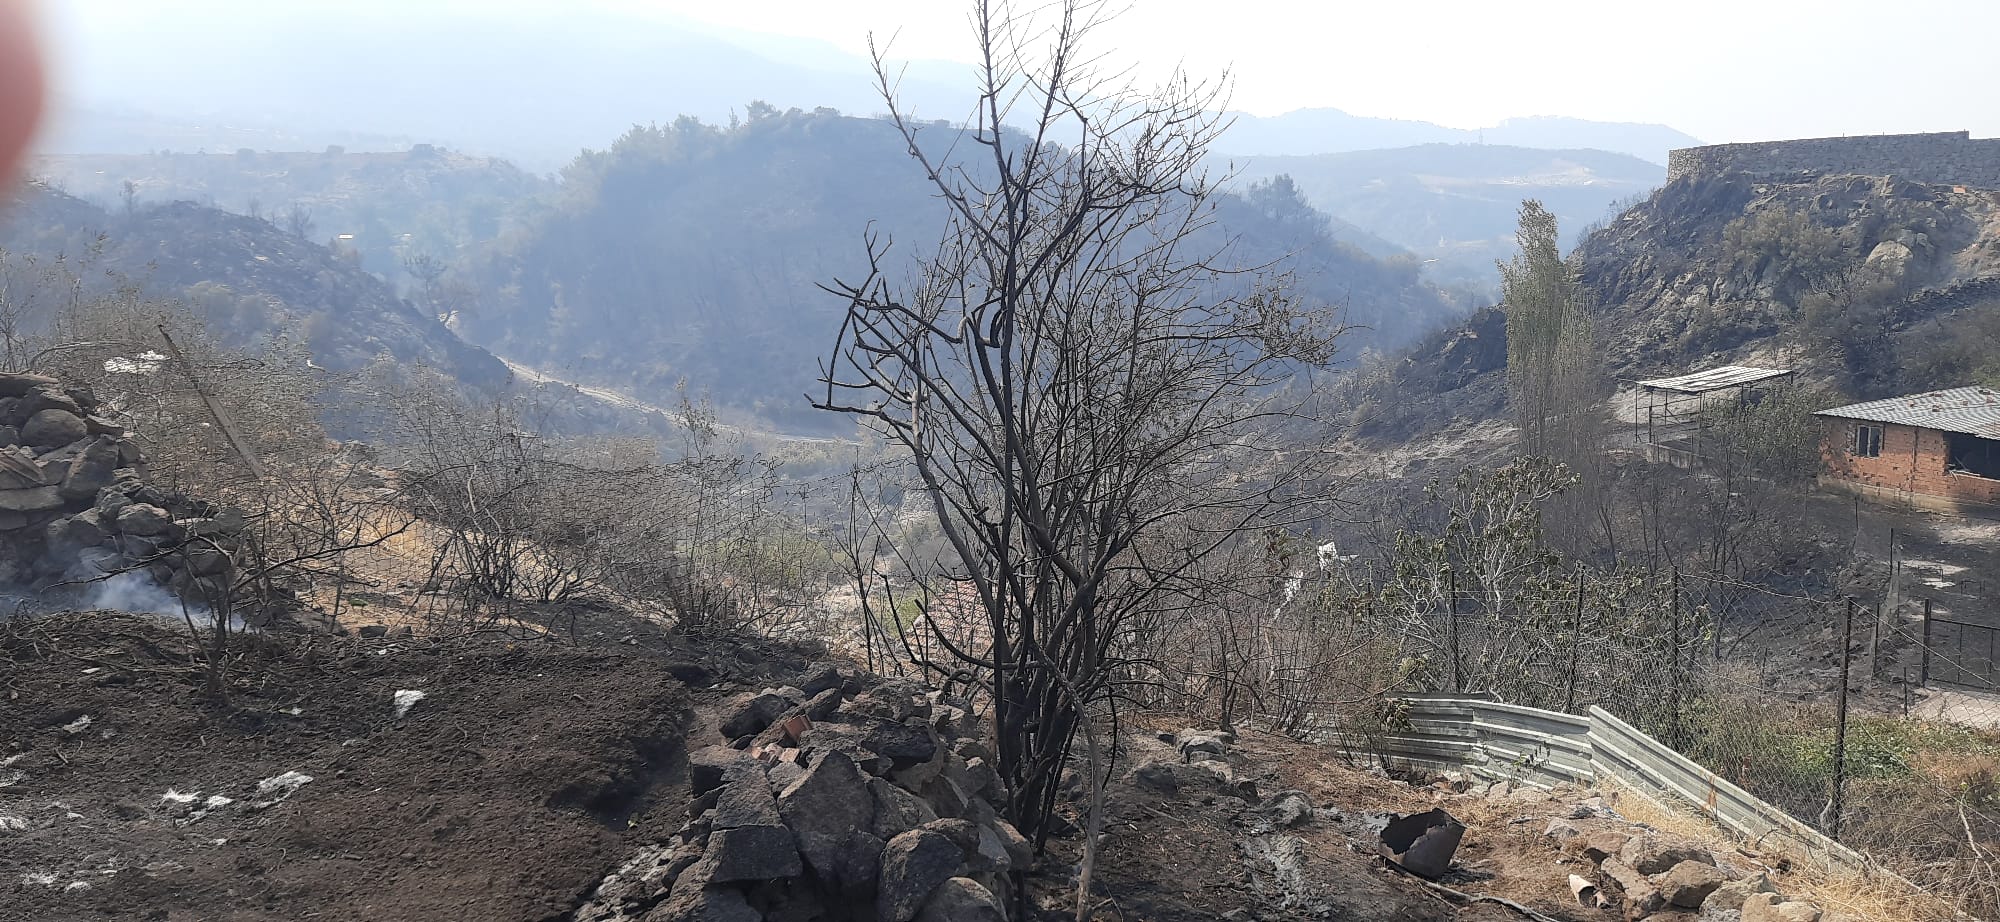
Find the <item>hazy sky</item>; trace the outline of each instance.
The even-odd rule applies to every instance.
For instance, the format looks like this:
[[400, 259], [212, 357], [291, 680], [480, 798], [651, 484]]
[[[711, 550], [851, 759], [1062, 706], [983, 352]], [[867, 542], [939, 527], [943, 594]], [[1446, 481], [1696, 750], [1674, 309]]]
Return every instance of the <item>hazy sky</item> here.
[[[1098, 48], [1137, 64], [1142, 74], [1163, 74], [1178, 62], [1202, 76], [1232, 70], [1235, 108], [1263, 115], [1322, 105], [1364, 115], [1428, 120], [1459, 128], [1484, 127], [1513, 116], [1558, 115], [1604, 120], [1664, 123], [1711, 142], [1880, 132], [1970, 129], [1977, 136], [2000, 136], [2000, 56], [1975, 50], [1964, 38], [2000, 35], [2000, 0], [1684, 0], [1644, 3], [1616, 0], [1138, 0], [1105, 30]], [[663, 29], [684, 28], [689, 20], [726, 29], [810, 39], [858, 54], [870, 33], [898, 35], [894, 53], [903, 58], [966, 60], [969, 46], [965, 4], [946, 0], [478, 0], [343, 0], [62, 0], [48, 11], [65, 74], [118, 68], [171, 72], [175, 31], [244, 31], [247, 39], [297, 11], [365, 11], [372, 6], [388, 17], [432, 14], [474, 18], [549, 13], [591, 5], [640, 14]], [[95, 35], [162, 16], [177, 20], [148, 51], [112, 50]], [[815, 54], [812, 44], [793, 44], [801, 55]]]

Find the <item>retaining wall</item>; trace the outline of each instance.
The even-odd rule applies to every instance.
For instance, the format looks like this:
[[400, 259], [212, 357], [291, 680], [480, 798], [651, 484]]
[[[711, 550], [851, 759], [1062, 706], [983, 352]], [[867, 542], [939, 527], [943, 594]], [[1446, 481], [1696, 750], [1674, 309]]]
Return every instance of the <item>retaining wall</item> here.
[[1454, 770], [1497, 780], [1504, 779], [1549, 787], [1564, 781], [1587, 785], [1609, 778], [1663, 802], [1677, 801], [1696, 808], [1722, 827], [1758, 845], [1799, 855], [1824, 866], [1856, 870], [1872, 868], [1864, 857], [1655, 740], [1599, 707], [1592, 707], [1588, 716], [1571, 715], [1504, 703], [1488, 697], [1416, 695], [1401, 698], [1408, 723], [1373, 739], [1351, 741], [1342, 747], [1351, 753], [1379, 755], [1390, 767]]
[[2000, 189], [2000, 139], [1972, 139], [1967, 131], [1827, 138], [1715, 145], [1675, 150], [1669, 152], [1668, 179], [1717, 176], [1727, 173], [1793, 173], [1801, 171], [1895, 177], [1921, 183]]

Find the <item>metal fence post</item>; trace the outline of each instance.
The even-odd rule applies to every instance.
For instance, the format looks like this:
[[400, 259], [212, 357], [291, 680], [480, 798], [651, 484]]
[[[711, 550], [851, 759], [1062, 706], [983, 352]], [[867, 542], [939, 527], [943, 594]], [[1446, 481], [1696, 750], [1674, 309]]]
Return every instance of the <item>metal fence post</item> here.
[[1927, 688], [1930, 675], [1932, 629], [1932, 600], [1928, 598], [1923, 600], [1922, 642], [1920, 677], [1920, 684]]

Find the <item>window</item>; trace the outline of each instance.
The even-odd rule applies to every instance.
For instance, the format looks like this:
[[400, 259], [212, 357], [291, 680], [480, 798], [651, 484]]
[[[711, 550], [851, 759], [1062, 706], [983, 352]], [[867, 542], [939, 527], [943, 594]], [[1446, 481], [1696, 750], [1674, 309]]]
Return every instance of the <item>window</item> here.
[[1884, 429], [1880, 426], [1859, 425], [1855, 427], [1852, 452], [1855, 456], [1872, 458], [1881, 456]]

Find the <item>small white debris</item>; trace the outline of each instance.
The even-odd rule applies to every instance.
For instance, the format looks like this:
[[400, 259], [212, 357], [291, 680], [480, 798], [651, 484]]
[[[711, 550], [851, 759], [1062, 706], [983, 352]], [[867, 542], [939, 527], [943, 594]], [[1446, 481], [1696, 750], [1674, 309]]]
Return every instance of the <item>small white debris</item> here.
[[101, 667], [90, 667], [82, 670], [80, 674], [87, 675], [94, 674], [101, 671]]
[[211, 795], [203, 802], [202, 806], [192, 811], [184, 822], [190, 824], [200, 820], [210, 813], [234, 803], [233, 799], [223, 795]]
[[215, 847], [220, 847], [227, 844], [228, 839], [224, 838], [217, 838], [208, 840], [208, 844]]
[[16, 770], [0, 770], [0, 788], [10, 787], [25, 779], [28, 776], [23, 772]]
[[0, 759], [0, 768], [8, 767], [26, 757], [27, 753], [18, 753], [4, 759]]
[[0, 814], [0, 832], [12, 832], [23, 831], [27, 829], [28, 823], [26, 819], [18, 816], [4, 814]]
[[312, 776], [295, 771], [289, 771], [258, 782], [258, 793], [267, 796], [267, 800], [257, 802], [253, 806], [260, 809], [270, 807], [287, 799], [303, 785], [314, 780]]
[[64, 732], [72, 734], [77, 734], [89, 727], [92, 722], [92, 718], [88, 715], [82, 715], [70, 723], [62, 727]]
[[301, 707], [294, 706], [281, 712], [295, 717], [301, 716], [303, 712]]
[[90, 889], [91, 885], [87, 882], [83, 881], [75, 881], [64, 887], [64, 892], [76, 892]]
[[46, 886], [53, 886], [59, 879], [58, 875], [54, 873], [29, 871], [23, 874], [20, 881], [25, 885]]
[[418, 690], [397, 690], [393, 695], [394, 710], [393, 714], [397, 718], [401, 718], [417, 703], [428, 696], [425, 692]]
[[189, 792], [185, 793], [169, 788], [159, 799], [161, 803], [169, 803], [182, 805], [194, 802], [197, 798], [199, 792]]

